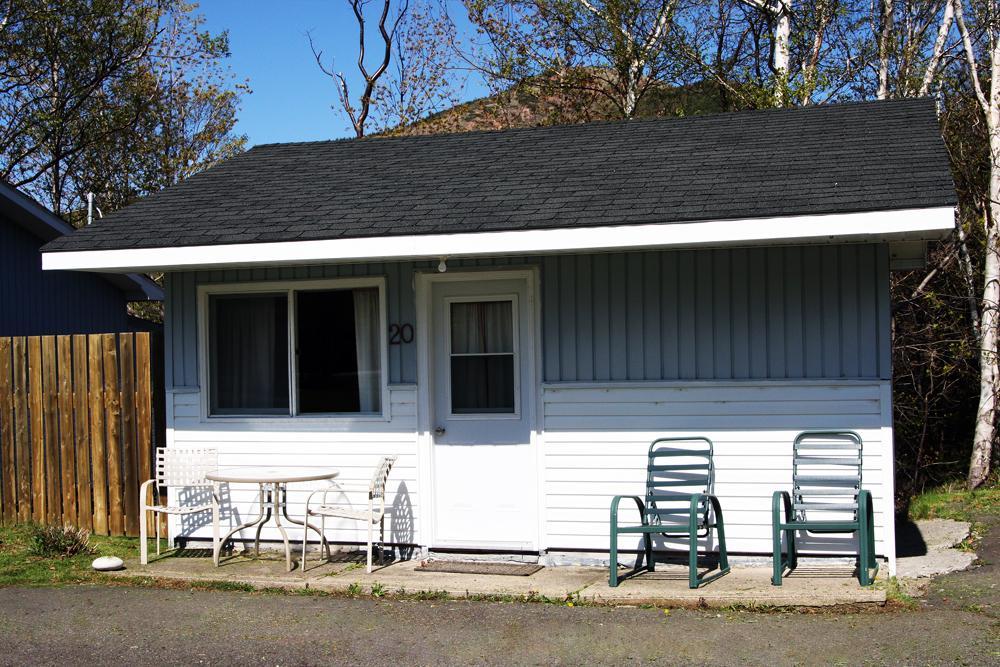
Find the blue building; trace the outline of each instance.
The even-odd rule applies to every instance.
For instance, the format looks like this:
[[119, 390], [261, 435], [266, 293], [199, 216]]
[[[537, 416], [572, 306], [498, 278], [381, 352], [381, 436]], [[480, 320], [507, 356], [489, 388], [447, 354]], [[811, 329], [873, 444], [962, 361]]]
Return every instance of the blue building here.
[[139, 274], [121, 274], [60, 271], [42, 271], [40, 247], [50, 241], [73, 231], [73, 227], [32, 199], [9, 185], [0, 182], [0, 336], [15, 336], [94, 333], [150, 330], [157, 325], [128, 315], [126, 306], [129, 301], [163, 300], [163, 292], [153, 281]]

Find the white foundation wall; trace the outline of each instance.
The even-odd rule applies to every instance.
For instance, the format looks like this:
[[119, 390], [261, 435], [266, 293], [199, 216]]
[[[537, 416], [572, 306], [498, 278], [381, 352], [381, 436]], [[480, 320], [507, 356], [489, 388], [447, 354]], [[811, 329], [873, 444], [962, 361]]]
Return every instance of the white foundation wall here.
[[[168, 419], [168, 447], [207, 447], [218, 449], [220, 468], [239, 468], [266, 466], [323, 467], [336, 468], [340, 473], [335, 481], [344, 485], [367, 488], [373, 473], [382, 456], [398, 456], [391, 472], [386, 503], [388, 511], [385, 527], [386, 541], [411, 545], [416, 542], [416, 527], [420, 511], [417, 468], [416, 387], [411, 385], [390, 385], [389, 419], [349, 422], [318, 418], [239, 420], [204, 420], [200, 418], [201, 394], [197, 389], [168, 391], [166, 395]], [[224, 533], [255, 516], [258, 509], [258, 486], [243, 484], [227, 484], [222, 487], [222, 520]], [[352, 521], [327, 519], [327, 539], [340, 542], [363, 542], [368, 538], [364, 524]], [[177, 518], [172, 525], [174, 535], [211, 540], [210, 516], [203, 514], [183, 522]], [[289, 484], [288, 509], [291, 518], [302, 519], [308, 491], [331, 486], [325, 482]], [[367, 508], [366, 493], [351, 492], [346, 497], [329, 494], [329, 502]], [[281, 540], [278, 532], [270, 522], [261, 534], [262, 540]], [[301, 542], [301, 528], [293, 525], [288, 531], [291, 538]], [[253, 540], [253, 530], [244, 530], [243, 538]]]
[[[791, 490], [792, 439], [804, 429], [854, 429], [864, 439], [862, 485], [873, 494], [877, 553], [894, 563], [891, 385], [888, 381], [713, 381], [668, 383], [546, 384], [542, 389], [543, 529], [547, 548], [552, 551], [587, 549], [607, 553], [610, 499], [614, 494], [644, 495], [646, 457], [650, 442], [659, 437], [702, 435], [713, 440], [716, 475], [715, 491], [723, 508], [729, 552], [768, 554], [771, 550], [771, 500], [774, 490]], [[803, 553], [846, 554], [855, 548], [852, 536], [833, 535], [799, 538]], [[623, 502], [620, 517], [638, 519], [634, 502]], [[635, 536], [624, 536], [619, 543], [621, 549], [635, 549], [640, 541]], [[714, 541], [702, 547], [714, 548]]]

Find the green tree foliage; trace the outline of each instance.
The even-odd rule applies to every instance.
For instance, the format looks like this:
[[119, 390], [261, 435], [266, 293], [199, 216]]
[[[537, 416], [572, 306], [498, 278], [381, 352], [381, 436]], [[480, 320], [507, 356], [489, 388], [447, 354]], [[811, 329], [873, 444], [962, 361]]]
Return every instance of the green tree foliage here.
[[249, 90], [222, 66], [228, 54], [228, 35], [205, 32], [196, 5], [174, 0], [11, 0], [4, 6], [0, 42], [0, 175], [75, 224], [84, 222], [86, 193], [93, 191], [104, 213], [179, 180], [243, 149], [245, 138], [233, 134], [241, 95]]

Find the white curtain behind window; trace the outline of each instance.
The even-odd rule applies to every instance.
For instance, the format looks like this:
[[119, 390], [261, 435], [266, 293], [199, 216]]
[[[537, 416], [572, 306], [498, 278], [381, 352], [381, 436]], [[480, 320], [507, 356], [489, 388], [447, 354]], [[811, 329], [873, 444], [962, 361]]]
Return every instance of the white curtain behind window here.
[[459, 302], [451, 304], [452, 354], [483, 353], [504, 353], [513, 352], [513, 316], [512, 303], [508, 301], [491, 301], [487, 302]]
[[285, 332], [277, 329], [276, 308], [287, 308], [284, 297], [261, 296], [257, 297], [218, 297], [215, 301], [215, 316], [212, 325], [214, 337], [212, 355], [214, 361], [213, 392], [213, 411], [267, 411], [287, 409], [287, 358], [279, 352], [286, 346], [283, 342]]
[[456, 414], [497, 413], [511, 413], [515, 411], [514, 381], [514, 347], [513, 306], [511, 300], [476, 302], [456, 302], [451, 304], [451, 391], [452, 411]]
[[353, 292], [359, 402], [361, 412], [378, 412], [380, 408], [380, 347], [378, 297], [378, 289], [355, 289]]

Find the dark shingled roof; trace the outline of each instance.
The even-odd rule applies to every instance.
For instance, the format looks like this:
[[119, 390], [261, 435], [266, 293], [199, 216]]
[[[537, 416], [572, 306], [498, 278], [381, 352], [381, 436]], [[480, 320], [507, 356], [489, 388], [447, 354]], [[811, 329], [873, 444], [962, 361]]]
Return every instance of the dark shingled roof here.
[[112, 214], [89, 227], [47, 244], [46, 252], [308, 240], [412, 234], [452, 233], [693, 221], [852, 212], [955, 205], [956, 196], [931, 99], [835, 105], [678, 118], [604, 122], [566, 126], [428, 136], [262, 145]]

